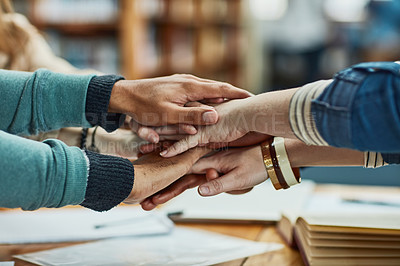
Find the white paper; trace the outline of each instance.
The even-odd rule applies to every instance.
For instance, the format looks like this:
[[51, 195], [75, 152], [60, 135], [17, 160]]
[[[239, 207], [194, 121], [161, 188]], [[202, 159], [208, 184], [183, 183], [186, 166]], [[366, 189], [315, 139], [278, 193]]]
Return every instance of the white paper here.
[[[309, 200], [302, 213], [316, 213], [339, 214], [363, 214], [361, 213], [380, 215], [390, 213], [400, 213], [400, 195], [397, 199], [397, 202], [393, 197], [386, 201], [385, 199], [385, 195], [382, 195], [379, 202], [377, 201], [368, 200], [367, 195], [358, 195], [352, 198], [355, 200], [360, 200], [357, 202], [351, 202], [341, 196], [340, 193], [335, 194], [333, 193], [325, 194], [321, 193], [317, 193], [311, 196]], [[375, 204], [374, 202], [378, 202], [380, 204]], [[386, 205], [383, 203], [387, 203]]]
[[211, 197], [203, 197], [199, 195], [196, 189], [188, 190], [166, 204], [160, 209], [170, 213], [182, 213], [180, 219], [203, 220], [240, 220], [263, 221], [280, 221], [282, 210], [289, 210], [297, 213], [299, 211], [303, 209], [314, 189], [315, 185], [312, 181], [305, 181], [298, 185], [286, 190], [275, 190], [270, 180], [258, 186], [254, 187], [252, 191], [241, 195], [233, 195], [224, 193]]
[[0, 262], [0, 266], [14, 266], [15, 263], [12, 261], [8, 262]]
[[212, 233], [205, 231], [180, 228], [175, 228], [171, 234], [165, 235], [121, 238], [99, 241], [92, 243], [85, 244], [39, 252], [14, 256], [17, 258], [41, 265], [117, 265], [121, 266], [128, 265], [209, 265], [237, 259], [279, 249], [284, 247], [280, 244], [256, 242], [228, 236]]
[[113, 237], [137, 235], [160, 234], [168, 233], [172, 229], [174, 225], [165, 215], [155, 212], [146, 212], [137, 207], [130, 207], [120, 206], [109, 211], [101, 213], [82, 208], [68, 208], [49, 210], [40, 210], [32, 212], [16, 211], [8, 211], [0, 212], [0, 244], [7, 244], [36, 243], [51, 242], [61, 242], [91, 240]]

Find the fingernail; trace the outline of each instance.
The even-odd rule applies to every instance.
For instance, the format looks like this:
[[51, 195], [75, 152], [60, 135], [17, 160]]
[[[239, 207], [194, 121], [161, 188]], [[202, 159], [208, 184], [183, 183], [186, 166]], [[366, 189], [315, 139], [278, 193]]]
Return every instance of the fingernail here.
[[165, 156], [168, 152], [169, 151], [165, 150], [161, 152], [160, 153], [161, 156]]
[[208, 186], [200, 186], [200, 189], [199, 187], [201, 195], [208, 195], [210, 191], [210, 190]]
[[151, 135], [150, 137], [150, 141], [153, 143], [157, 143], [158, 141], [157, 137], [155, 135]]
[[190, 125], [184, 125], [184, 131], [185, 129], [186, 133], [191, 134], [196, 134], [197, 132], [197, 130], [194, 126]]
[[149, 129], [145, 127], [140, 127], [138, 131], [138, 133], [140, 133], [142, 135], [148, 135], [149, 131]]
[[202, 114], [202, 118], [205, 123], [215, 123], [217, 119], [215, 111], [208, 111]]

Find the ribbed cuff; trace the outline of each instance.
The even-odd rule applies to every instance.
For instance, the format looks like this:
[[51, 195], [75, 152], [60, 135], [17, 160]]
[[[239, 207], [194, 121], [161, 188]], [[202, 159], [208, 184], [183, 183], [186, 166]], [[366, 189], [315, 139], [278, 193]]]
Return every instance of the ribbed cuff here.
[[289, 110], [289, 119], [290, 125], [295, 135], [301, 140], [305, 143], [309, 145], [314, 145], [327, 146], [328, 144], [322, 137], [318, 131], [315, 122], [314, 117], [311, 111], [312, 100], [318, 97], [324, 90], [333, 80], [322, 80], [313, 83], [307, 84], [298, 90], [293, 96], [290, 103]]
[[388, 163], [384, 161], [384, 160], [381, 153], [375, 152], [371, 152], [367, 151], [369, 152], [364, 152], [364, 167], [367, 168], [376, 168], [388, 165]]
[[85, 152], [89, 160], [89, 172], [85, 197], [85, 200], [80, 205], [96, 211], [106, 211], [118, 205], [128, 197], [132, 189], [134, 181], [134, 168], [131, 162], [126, 159], [118, 157], [100, 154], [85, 150]]
[[110, 99], [112, 89], [115, 83], [120, 80], [124, 79], [124, 77], [116, 75], [105, 75], [103, 76], [97, 76], [92, 78], [89, 84], [87, 92], [85, 113], [87, 121], [93, 126], [97, 125], [103, 127], [107, 132], [111, 132], [115, 130], [121, 126], [125, 119], [125, 115], [121, 114], [113, 113], [108, 113], [108, 107]]

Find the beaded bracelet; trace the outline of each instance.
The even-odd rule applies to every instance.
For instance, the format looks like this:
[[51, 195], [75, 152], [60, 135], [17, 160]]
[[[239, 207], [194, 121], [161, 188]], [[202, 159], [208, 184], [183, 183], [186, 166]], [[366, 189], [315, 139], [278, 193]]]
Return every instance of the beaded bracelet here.
[[99, 153], [99, 150], [97, 146], [96, 148], [95, 141], [95, 135], [97, 131], [98, 127], [99, 126], [96, 126], [92, 134], [92, 141], [90, 146], [88, 148], [87, 145], [87, 137], [89, 129], [87, 128], [82, 128], [81, 137], [80, 148], [84, 150], [88, 149], [87, 150]]
[[284, 145], [284, 138], [274, 138], [266, 141], [261, 144], [261, 149], [265, 166], [269, 177], [276, 190], [282, 189], [286, 189], [293, 185], [297, 184], [301, 182], [300, 173], [298, 168], [291, 168], [290, 163], [288, 159]]

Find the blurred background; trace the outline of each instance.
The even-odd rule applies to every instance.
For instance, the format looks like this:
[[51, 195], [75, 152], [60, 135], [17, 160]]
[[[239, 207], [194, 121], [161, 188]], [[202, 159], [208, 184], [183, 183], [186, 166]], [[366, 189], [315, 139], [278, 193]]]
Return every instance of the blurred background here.
[[[358, 62], [367, 61], [394, 61], [400, 59], [400, 0], [209, 0], [13, 0], [16, 11], [25, 15], [46, 37], [55, 53], [79, 68], [92, 68], [108, 73], [120, 73], [131, 79], [152, 77], [180, 73], [191, 73], [202, 77], [225, 81], [255, 93], [300, 86], [319, 79], [329, 79], [337, 71]], [[392, 166], [374, 170], [358, 168], [313, 168], [303, 169], [303, 178], [310, 178], [320, 182], [390, 185], [400, 185], [400, 167]]]

